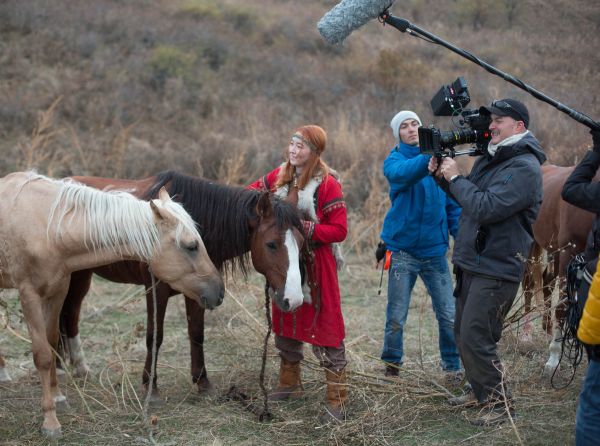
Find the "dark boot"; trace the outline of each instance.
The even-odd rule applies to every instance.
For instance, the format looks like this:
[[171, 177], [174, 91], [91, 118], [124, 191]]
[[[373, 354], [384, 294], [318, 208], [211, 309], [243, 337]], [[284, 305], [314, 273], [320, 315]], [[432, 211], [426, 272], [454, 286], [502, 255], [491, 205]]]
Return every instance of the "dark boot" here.
[[319, 418], [319, 422], [322, 424], [326, 424], [330, 422], [344, 422], [346, 417], [345, 403], [347, 399], [348, 389], [346, 382], [346, 369], [336, 372], [325, 368], [327, 382], [326, 399], [326, 411]]
[[279, 380], [277, 388], [270, 393], [269, 398], [274, 401], [282, 401], [290, 398], [300, 398], [303, 394], [303, 389], [300, 376], [300, 361], [293, 363], [281, 358]]
[[459, 406], [464, 407], [474, 407], [481, 406], [473, 391], [470, 391], [462, 395], [450, 398], [447, 401], [449, 405], [457, 407]]
[[500, 385], [498, 385], [498, 389], [494, 391], [485, 404], [478, 415], [470, 420], [470, 423], [477, 426], [491, 426], [503, 423], [515, 419], [515, 411], [512, 396], [510, 389], [505, 389]]
[[501, 424], [507, 421], [514, 421], [516, 418], [514, 407], [510, 402], [506, 404], [489, 404], [481, 410], [477, 416], [469, 420], [472, 425], [486, 427]]
[[387, 377], [398, 377], [399, 375], [399, 369], [400, 365], [396, 364], [388, 364], [387, 366], [386, 364], [385, 375]]

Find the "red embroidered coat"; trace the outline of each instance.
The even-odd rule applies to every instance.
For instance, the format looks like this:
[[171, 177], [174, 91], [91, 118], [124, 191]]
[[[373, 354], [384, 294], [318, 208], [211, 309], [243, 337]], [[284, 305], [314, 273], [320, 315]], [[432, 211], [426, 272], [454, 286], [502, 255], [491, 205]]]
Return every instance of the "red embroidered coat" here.
[[[320, 293], [320, 310], [315, 318], [315, 306], [306, 302], [293, 312], [289, 313], [282, 312], [276, 305], [272, 305], [273, 321], [273, 331], [278, 335], [320, 346], [339, 347], [345, 336], [344, 323], [341, 308], [341, 303], [336, 264], [331, 244], [342, 242], [347, 236], [347, 212], [340, 183], [330, 174], [323, 178], [316, 192], [316, 206], [315, 211], [318, 222], [304, 221], [307, 238], [319, 244], [314, 250], [316, 279]], [[276, 192], [275, 185], [280, 166], [249, 186], [248, 188]]]

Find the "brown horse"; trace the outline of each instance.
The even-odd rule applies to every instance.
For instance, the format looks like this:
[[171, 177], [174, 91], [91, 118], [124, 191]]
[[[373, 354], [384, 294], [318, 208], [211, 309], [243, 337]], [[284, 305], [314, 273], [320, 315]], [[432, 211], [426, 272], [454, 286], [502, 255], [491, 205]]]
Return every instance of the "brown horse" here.
[[202, 240], [191, 218], [180, 205], [172, 201], [164, 189], [159, 194], [159, 199], [148, 202], [139, 200], [128, 194], [111, 194], [68, 181], [56, 181], [31, 172], [10, 174], [0, 180], [0, 238], [2, 245], [0, 252], [0, 288], [18, 288], [23, 313], [31, 338], [34, 363], [39, 373], [42, 387], [43, 433], [51, 439], [61, 435], [61, 427], [56, 415], [56, 403], [64, 403], [66, 399], [59, 390], [53, 351], [58, 345], [60, 311], [69, 286], [71, 273], [82, 268], [90, 268], [124, 259], [145, 261], [150, 265], [155, 275], [192, 299], [199, 305], [216, 306], [223, 300], [224, 286], [221, 276], [209, 258]]
[[[559, 364], [561, 347], [559, 342], [562, 337], [560, 323], [565, 317], [565, 307], [563, 299], [566, 270], [570, 259], [576, 254], [584, 250], [586, 239], [593, 222], [594, 214], [576, 207], [562, 200], [561, 193], [567, 179], [575, 167], [563, 167], [545, 164], [542, 168], [543, 182], [543, 201], [533, 229], [535, 241], [529, 257], [528, 268], [523, 281], [525, 308], [527, 314], [531, 308], [531, 300], [536, 292], [542, 292], [544, 304], [543, 315], [543, 327], [552, 338], [550, 345], [550, 356], [543, 371], [546, 375], [551, 374]], [[555, 308], [555, 320], [553, 326], [551, 310], [552, 294], [554, 287], [558, 286], [560, 298]], [[525, 336], [530, 336], [532, 323], [526, 318], [524, 329]], [[548, 255], [549, 263], [543, 268], [541, 260], [544, 250]], [[596, 181], [600, 178], [597, 174]]]
[[[170, 171], [143, 180], [123, 180], [92, 177], [74, 177], [78, 181], [100, 189], [125, 190], [141, 198], [150, 199], [164, 185], [173, 196], [178, 198], [197, 223], [206, 245], [208, 253], [217, 268], [241, 269], [245, 276], [247, 269], [247, 256], [250, 251], [254, 268], [265, 276], [271, 287], [276, 291], [274, 300], [284, 310], [294, 309], [302, 303], [302, 295], [298, 264], [298, 249], [303, 245], [302, 226], [296, 210], [293, 206], [269, 194], [237, 187], [221, 185], [199, 178]], [[143, 376], [144, 387], [148, 385], [152, 360], [152, 350], [154, 331], [151, 285], [147, 265], [139, 262], [119, 262], [114, 264], [77, 272], [72, 275], [71, 284], [61, 315], [61, 325], [75, 374], [82, 375], [89, 371], [81, 346], [78, 329], [79, 314], [82, 301], [89, 289], [93, 272], [114, 282], [141, 284], [146, 287], [148, 316], [147, 323], [147, 354]], [[191, 373], [193, 381], [201, 392], [209, 387], [203, 352], [204, 330], [204, 308], [187, 299], [185, 300], [191, 355]], [[180, 292], [165, 284], [159, 284], [156, 290], [157, 298], [157, 347], [160, 348], [163, 337], [163, 323], [169, 297]], [[160, 401], [155, 373], [152, 396], [154, 401]]]

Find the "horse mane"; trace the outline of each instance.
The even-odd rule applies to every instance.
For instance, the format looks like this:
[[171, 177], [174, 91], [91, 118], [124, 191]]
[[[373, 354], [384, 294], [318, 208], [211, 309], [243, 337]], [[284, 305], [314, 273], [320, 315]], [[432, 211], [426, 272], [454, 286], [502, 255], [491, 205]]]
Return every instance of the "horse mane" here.
[[[109, 248], [121, 255], [125, 252], [139, 256], [142, 261], [149, 261], [160, 246], [159, 234], [152, 209], [147, 202], [138, 199], [128, 193], [115, 191], [105, 192], [71, 181], [50, 180], [59, 183], [60, 187], [50, 211], [46, 235], [49, 237], [52, 222], [56, 224], [56, 238], [62, 238], [64, 224], [71, 224], [76, 216], [82, 216], [85, 232], [92, 249]], [[180, 238], [183, 231], [191, 231], [197, 233], [194, 222], [180, 205], [172, 201], [167, 203], [160, 203], [167, 211], [174, 215], [178, 222], [176, 229], [176, 243], [180, 244]]]
[[[180, 202], [196, 223], [212, 262], [219, 271], [232, 273], [238, 269], [247, 277], [248, 268], [251, 232], [249, 221], [257, 219], [256, 208], [261, 192], [254, 190], [249, 190], [239, 186], [222, 185], [208, 180], [172, 171], [165, 171], [156, 175], [154, 184], [148, 189], [143, 198], [148, 200], [154, 198], [163, 186]], [[302, 230], [302, 225], [296, 209], [288, 203], [271, 196], [276, 221], [279, 228], [294, 226]]]

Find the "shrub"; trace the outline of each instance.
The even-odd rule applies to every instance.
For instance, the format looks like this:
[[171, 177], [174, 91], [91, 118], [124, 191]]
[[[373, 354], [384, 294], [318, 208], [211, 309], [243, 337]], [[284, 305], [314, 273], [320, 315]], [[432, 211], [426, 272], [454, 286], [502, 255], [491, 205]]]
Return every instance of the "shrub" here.
[[496, 17], [502, 13], [504, 5], [492, 0], [459, 0], [457, 11], [455, 15], [457, 22], [459, 26], [470, 25], [475, 32], [484, 28], [489, 28], [494, 24]]
[[200, 58], [204, 60], [213, 71], [218, 71], [225, 63], [229, 54], [229, 47], [222, 41], [215, 39], [211, 39], [202, 43], [202, 46], [198, 48], [197, 52]]
[[235, 30], [243, 33], [247, 34], [251, 32], [258, 27], [258, 18], [254, 12], [247, 8], [233, 7], [229, 7], [224, 13], [224, 17], [227, 21], [233, 25]]
[[152, 78], [158, 87], [162, 88], [167, 78], [173, 77], [190, 78], [193, 65], [195, 61], [195, 56], [185, 52], [175, 47], [169, 46], [158, 46], [153, 51], [149, 62], [152, 73]]
[[407, 53], [388, 49], [382, 49], [379, 54], [374, 70], [375, 80], [386, 90], [392, 92], [405, 89], [412, 90], [422, 87], [427, 80], [423, 74], [430, 69], [420, 60]]
[[186, 16], [198, 19], [208, 19], [215, 20], [220, 19], [222, 15], [222, 11], [217, 1], [213, 0], [187, 0], [180, 8], [178, 12], [178, 16]]

